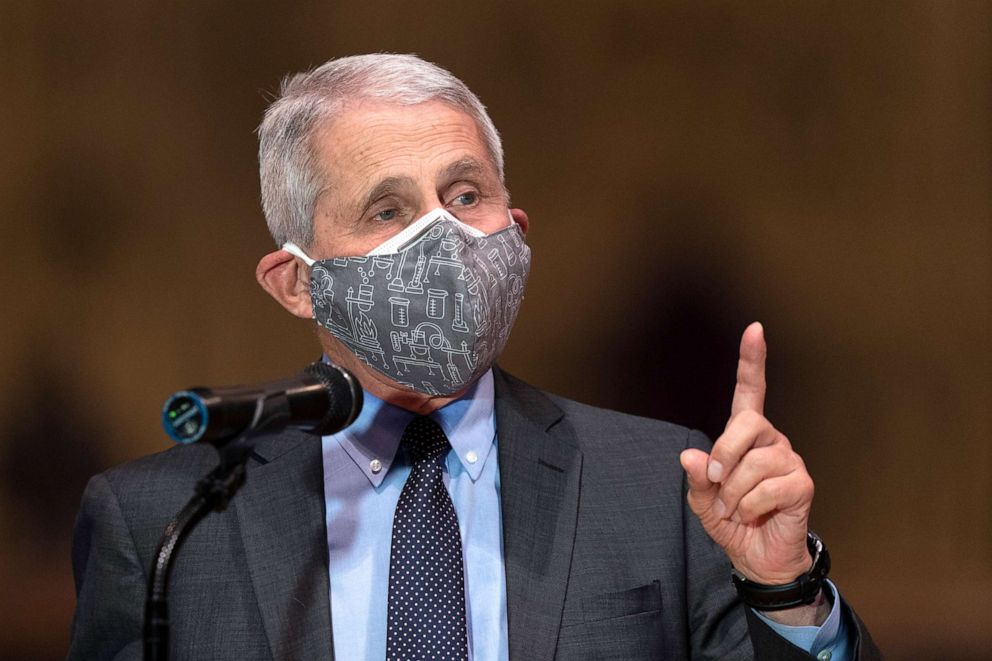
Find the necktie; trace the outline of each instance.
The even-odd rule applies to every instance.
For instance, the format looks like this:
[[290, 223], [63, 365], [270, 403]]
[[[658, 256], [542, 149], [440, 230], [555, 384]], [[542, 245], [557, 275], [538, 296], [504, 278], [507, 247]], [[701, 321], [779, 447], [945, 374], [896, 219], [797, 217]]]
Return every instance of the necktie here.
[[403, 488], [394, 514], [389, 576], [386, 661], [456, 660], [465, 661], [468, 657], [462, 548], [457, 518], [451, 499], [443, 482], [439, 460], [451, 447], [440, 425], [426, 417], [416, 417], [408, 424], [401, 441], [413, 463], [411, 472]]

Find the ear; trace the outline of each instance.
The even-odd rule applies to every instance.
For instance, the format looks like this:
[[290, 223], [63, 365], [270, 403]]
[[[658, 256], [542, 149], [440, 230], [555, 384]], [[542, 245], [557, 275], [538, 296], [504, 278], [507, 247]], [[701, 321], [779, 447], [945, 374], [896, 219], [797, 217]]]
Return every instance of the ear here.
[[312, 307], [309, 285], [309, 270], [300, 260], [284, 250], [278, 250], [262, 257], [256, 269], [256, 278], [263, 289], [292, 314], [298, 317], [308, 319], [313, 318]]
[[527, 234], [529, 227], [529, 219], [527, 214], [523, 209], [517, 208], [512, 208], [510, 211], [510, 215], [513, 221], [519, 225], [525, 236]]

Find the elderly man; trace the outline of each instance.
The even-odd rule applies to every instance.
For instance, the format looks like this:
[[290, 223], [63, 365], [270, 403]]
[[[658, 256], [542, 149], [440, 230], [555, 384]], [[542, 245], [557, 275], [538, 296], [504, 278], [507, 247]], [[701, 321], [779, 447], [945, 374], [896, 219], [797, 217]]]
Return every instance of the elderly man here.
[[[727, 659], [876, 658], [877, 652], [862, 626], [825, 577], [829, 565], [823, 544], [806, 530], [814, 486], [799, 456], [763, 415], [765, 345], [758, 323], [744, 331], [730, 421], [716, 444], [684, 428], [585, 406], [538, 390], [494, 367], [517, 313], [531, 262], [525, 211], [509, 207], [499, 135], [478, 99], [453, 75], [412, 55], [369, 55], [338, 59], [287, 80], [259, 128], [262, 199], [267, 222], [279, 249], [261, 258], [256, 273], [260, 285], [297, 318], [314, 319], [325, 359], [351, 370], [365, 387], [366, 405], [355, 425], [320, 442], [291, 431], [263, 439], [248, 464], [246, 486], [226, 512], [208, 517], [184, 544], [171, 588], [172, 650], [176, 658], [287, 659]], [[131, 658], [139, 656], [146, 577], [157, 541], [165, 525], [216, 460], [211, 449], [192, 445], [137, 461], [91, 479], [84, 498], [73, 555], [78, 597], [70, 658]]]

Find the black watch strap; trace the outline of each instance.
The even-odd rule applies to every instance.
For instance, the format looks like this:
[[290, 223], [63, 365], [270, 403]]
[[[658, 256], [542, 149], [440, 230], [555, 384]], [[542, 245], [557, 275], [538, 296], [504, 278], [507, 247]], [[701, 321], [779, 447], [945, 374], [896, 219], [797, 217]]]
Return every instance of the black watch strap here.
[[821, 539], [812, 532], [807, 532], [807, 546], [813, 559], [813, 566], [809, 571], [790, 583], [779, 585], [767, 585], [749, 581], [735, 569], [732, 573], [732, 579], [737, 592], [744, 603], [757, 610], [769, 611], [786, 609], [813, 603], [821, 589], [830, 569], [830, 559], [826, 548]]

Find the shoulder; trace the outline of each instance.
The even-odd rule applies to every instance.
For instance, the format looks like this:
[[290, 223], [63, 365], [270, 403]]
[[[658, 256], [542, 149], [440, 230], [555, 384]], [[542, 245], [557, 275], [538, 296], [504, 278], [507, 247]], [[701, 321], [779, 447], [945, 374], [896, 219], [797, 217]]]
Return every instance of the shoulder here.
[[668, 422], [589, 405], [539, 389], [501, 370], [497, 374], [497, 390], [502, 392], [509, 405], [532, 415], [541, 416], [554, 426], [565, 429], [566, 436], [590, 459], [605, 461], [609, 464], [636, 461], [652, 468], [679, 469], [678, 456], [687, 447], [709, 448], [710, 441], [702, 432]]
[[113, 505], [126, 520], [139, 511], [146, 515], [151, 510], [175, 513], [192, 494], [197, 480], [201, 478], [217, 464], [217, 454], [212, 447], [204, 445], [177, 446], [161, 452], [129, 461], [111, 468], [91, 478], [83, 498], [84, 509], [95, 501], [113, 501]]
[[655, 443], [665, 443], [679, 445], [684, 448], [689, 436], [696, 432], [686, 427], [660, 420], [635, 415], [582, 403], [553, 393], [546, 393], [549, 399], [561, 409], [566, 419], [583, 430], [595, 432], [598, 437], [608, 436], [613, 437], [620, 436], [631, 439], [646, 438]]
[[200, 477], [217, 464], [218, 456], [215, 450], [207, 444], [200, 445], [176, 446], [163, 451], [135, 459], [111, 468], [101, 474], [106, 481], [117, 490], [155, 490], [161, 486]]

